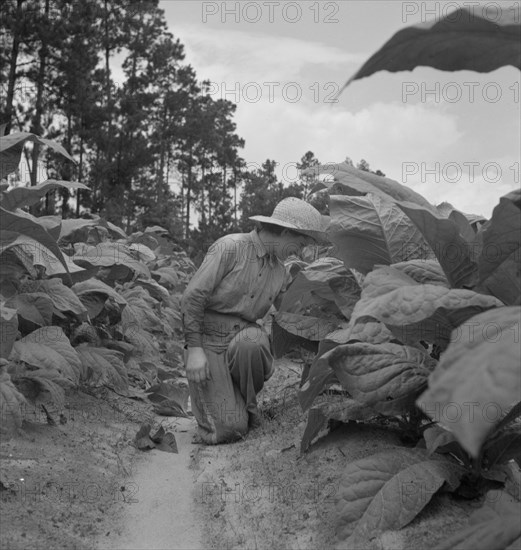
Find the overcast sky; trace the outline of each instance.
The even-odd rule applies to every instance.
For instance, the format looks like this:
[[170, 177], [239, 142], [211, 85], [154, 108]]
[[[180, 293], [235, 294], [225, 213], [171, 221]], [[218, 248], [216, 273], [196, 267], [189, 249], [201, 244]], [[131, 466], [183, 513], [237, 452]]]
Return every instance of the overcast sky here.
[[[500, 197], [519, 185], [520, 139], [519, 70], [506, 66], [486, 75], [468, 71], [444, 72], [429, 68], [418, 68], [411, 72], [390, 73], [382, 72], [352, 83], [333, 104], [334, 95], [351, 75], [398, 30], [476, 2], [324, 1], [276, 2], [211, 2], [163, 0], [159, 3], [165, 11], [171, 32], [185, 45], [187, 63], [193, 66], [200, 80], [208, 79], [215, 98], [225, 98], [237, 103], [236, 121], [238, 134], [245, 139], [244, 158], [252, 167], [269, 158], [280, 163], [279, 174], [287, 184], [297, 179], [296, 163], [310, 149], [322, 163], [342, 162], [348, 155], [355, 163], [364, 157], [373, 170], [380, 169], [389, 177], [411, 187], [435, 204], [446, 200], [464, 212], [489, 216]], [[519, 19], [519, 1], [480, 3], [477, 14], [486, 5], [490, 17], [494, 17], [496, 9], [509, 10]]]

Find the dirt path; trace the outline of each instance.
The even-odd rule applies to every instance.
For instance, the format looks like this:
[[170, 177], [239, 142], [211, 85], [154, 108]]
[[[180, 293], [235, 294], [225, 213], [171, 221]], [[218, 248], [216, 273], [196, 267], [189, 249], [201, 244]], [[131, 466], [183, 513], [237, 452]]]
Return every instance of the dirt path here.
[[195, 431], [195, 419], [174, 418], [176, 419], [162, 419], [165, 430], [174, 432], [176, 439], [179, 453], [175, 454], [154, 450], [144, 452], [134, 467], [133, 480], [136, 491], [132, 502], [125, 506], [122, 517], [117, 525], [113, 526], [109, 536], [98, 540], [97, 549], [102, 550], [118, 550], [124, 549], [146, 550], [203, 549], [201, 520], [194, 508], [194, 488], [193, 471], [190, 467], [194, 448], [192, 438]]
[[[306, 454], [300, 454], [300, 444], [306, 423], [297, 398], [301, 366], [297, 361], [283, 359], [276, 362], [276, 372], [260, 396], [264, 425], [248, 434], [243, 440], [228, 445], [208, 446], [192, 444], [196, 420], [152, 415], [150, 404], [107, 393], [102, 399], [79, 392], [71, 397], [66, 424], [47, 425], [39, 418], [25, 426], [24, 435], [9, 442], [0, 442], [0, 522], [8, 529], [0, 529], [0, 546], [12, 550], [36, 550], [53, 547], [58, 550], [189, 549], [266, 549], [310, 550], [341, 547], [335, 537], [336, 514], [335, 497], [342, 471], [352, 461], [401, 445], [400, 433], [389, 426], [351, 423], [340, 426], [329, 434], [324, 430]], [[476, 503], [455, 500], [446, 495], [435, 496], [418, 517], [401, 531], [386, 531], [360, 550], [412, 550], [432, 548], [449, 534], [464, 526]], [[137, 450], [134, 445], [135, 436], [144, 421], [159, 424], [175, 434], [179, 453]]]

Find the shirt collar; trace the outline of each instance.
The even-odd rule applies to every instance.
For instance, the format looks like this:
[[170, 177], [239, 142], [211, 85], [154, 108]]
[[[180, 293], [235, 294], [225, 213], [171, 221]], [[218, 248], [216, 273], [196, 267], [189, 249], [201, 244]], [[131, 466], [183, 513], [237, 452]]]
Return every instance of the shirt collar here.
[[278, 263], [278, 258], [273, 254], [269, 254], [264, 244], [259, 237], [257, 231], [253, 229], [250, 233], [251, 238], [256, 251], [257, 256], [260, 258], [266, 257], [266, 258], [270, 264], [275, 265]]
[[264, 244], [259, 237], [257, 231], [255, 230], [250, 231], [250, 235], [258, 257], [262, 257], [269, 254]]

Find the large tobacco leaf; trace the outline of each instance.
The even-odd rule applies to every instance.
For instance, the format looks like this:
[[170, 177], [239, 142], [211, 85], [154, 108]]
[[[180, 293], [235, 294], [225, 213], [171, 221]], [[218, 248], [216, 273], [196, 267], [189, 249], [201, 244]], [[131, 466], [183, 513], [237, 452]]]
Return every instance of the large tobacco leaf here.
[[0, 432], [1, 436], [15, 434], [21, 428], [23, 419], [23, 407], [26, 403], [25, 397], [18, 390], [14, 385], [9, 374], [4, 371], [0, 371], [0, 409], [1, 413]]
[[[127, 244], [131, 244], [135, 243], [142, 244], [146, 245], [150, 250], [155, 251], [159, 248], [159, 242], [157, 238], [149, 232], [141, 232], [137, 231], [128, 236], [127, 240]], [[169, 232], [165, 230], [166, 234]]]
[[329, 237], [336, 247], [338, 256], [344, 261], [346, 267], [355, 269], [366, 275], [376, 264], [387, 265], [413, 259], [429, 259], [435, 256], [420, 232], [411, 221], [395, 204], [375, 195], [370, 194], [364, 197], [355, 197], [332, 195], [330, 199], [331, 225], [329, 231]]
[[147, 246], [143, 244], [139, 243], [132, 243], [128, 244], [129, 250], [131, 250], [136, 259], [145, 263], [151, 262], [156, 259], [156, 254]]
[[114, 304], [114, 310], [119, 312], [119, 317], [127, 304], [127, 300], [114, 289], [105, 283], [92, 277], [91, 279], [74, 284], [71, 289], [78, 297], [87, 310], [89, 315], [90, 319], [96, 318], [103, 310], [108, 299]]
[[126, 368], [123, 359], [123, 354], [117, 351], [105, 348], [91, 346], [87, 344], [81, 344], [75, 348], [82, 364], [83, 372], [82, 378], [88, 385], [97, 387], [102, 386], [106, 386], [119, 392], [125, 393], [128, 388], [128, 377]]
[[377, 344], [388, 342], [394, 339], [394, 336], [390, 330], [384, 324], [371, 317], [362, 317], [357, 318], [357, 323], [353, 326], [345, 330], [349, 330], [349, 340]]
[[39, 275], [33, 263], [33, 256], [27, 252], [24, 247], [13, 244], [9, 237], [5, 240], [6, 234], [11, 234], [14, 232], [5, 231], [1, 231], [0, 246], [0, 276], [2, 281], [17, 281], [21, 279], [26, 275], [35, 278]]
[[16, 236], [19, 234], [30, 238], [47, 248], [63, 265], [68, 274], [68, 267], [63, 254], [56, 241], [48, 232], [44, 226], [26, 217], [10, 211], [0, 208], [0, 229]]
[[521, 305], [521, 264], [520, 260], [521, 248], [521, 191], [516, 190], [501, 198], [499, 204], [494, 209], [491, 220], [484, 225], [482, 233], [482, 249], [478, 260], [479, 290], [489, 293], [499, 298], [507, 305]]
[[42, 225], [55, 240], [58, 241], [60, 233], [62, 221], [62, 217], [53, 215], [35, 217], [28, 213], [17, 208], [16, 213], [23, 215]]
[[83, 243], [76, 243], [74, 247], [75, 249], [73, 260], [78, 263], [94, 267], [101, 267], [124, 266], [136, 273], [150, 279], [150, 272], [144, 263], [135, 259], [127, 246], [121, 243], [113, 242], [102, 242], [94, 246]]
[[398, 202], [397, 206], [410, 218], [433, 250], [451, 286], [457, 288], [471, 288], [477, 283], [477, 266], [472, 257], [472, 251], [470, 245], [461, 235], [457, 224], [452, 220], [443, 218], [429, 210], [410, 203]]
[[336, 328], [336, 324], [326, 320], [302, 315], [285, 312], [279, 312], [274, 317], [274, 321], [287, 332], [299, 336], [308, 340], [319, 341], [323, 339], [326, 335]]
[[[464, 70], [480, 73], [489, 73], [504, 66], [521, 67], [521, 49], [519, 43], [519, 18], [516, 10], [501, 10], [490, 16], [486, 11], [474, 13], [470, 4], [456, 4], [451, 5], [452, 12], [432, 12], [426, 17], [424, 12], [420, 22], [405, 26], [392, 35], [348, 80], [341, 89], [341, 92], [355, 80], [362, 79], [381, 71], [393, 73], [404, 71], [412, 71], [418, 67], [428, 67], [451, 72]], [[407, 18], [401, 20], [406, 23]]]
[[357, 323], [353, 325], [335, 330], [327, 334], [321, 342], [329, 342], [339, 344], [345, 344], [349, 342], [363, 342], [377, 344], [391, 341], [395, 338], [391, 331], [389, 331], [383, 323], [371, 317], [361, 317], [357, 319]]
[[377, 175], [370, 172], [358, 169], [346, 163], [338, 163], [318, 166], [311, 169], [318, 174], [327, 174], [334, 177], [334, 182], [327, 181], [323, 182], [324, 186], [332, 191], [347, 195], [364, 195], [370, 193], [381, 197], [388, 201], [400, 200], [401, 201], [409, 201], [430, 209], [435, 209], [425, 198], [410, 188], [399, 183], [389, 178]]
[[164, 320], [170, 327], [174, 331], [181, 332], [183, 326], [180, 311], [179, 313], [179, 308], [175, 309], [172, 307], [163, 307], [161, 311]]
[[500, 422], [503, 415], [518, 402], [521, 391], [521, 349], [519, 341], [519, 329], [521, 318], [521, 306], [510, 306], [490, 310], [470, 318], [462, 330], [455, 330], [451, 337], [451, 343], [441, 356], [440, 361], [430, 377], [428, 390], [418, 398], [417, 404], [425, 413], [451, 430], [461, 444], [473, 457], [477, 457], [484, 441]]
[[134, 326], [142, 328], [149, 331], [161, 331], [163, 327], [162, 323], [154, 311], [153, 308], [157, 303], [144, 288], [139, 287], [135, 287], [131, 289], [126, 289], [121, 291], [123, 296], [128, 303], [122, 312], [122, 324], [126, 327]]
[[7, 175], [15, 171], [19, 165], [22, 152], [25, 143], [31, 141], [51, 148], [73, 162], [76, 162], [61, 145], [55, 142], [38, 136], [28, 132], [17, 132], [2, 137], [0, 141], [0, 180], [6, 178]]
[[418, 396], [427, 384], [427, 379], [435, 363], [425, 352], [419, 349], [392, 343], [375, 344], [365, 343], [352, 343], [338, 346], [323, 355], [322, 360], [327, 362], [344, 388], [359, 402], [374, 409], [384, 415], [400, 415], [408, 412]]
[[337, 322], [322, 318], [281, 311], [273, 317], [272, 331], [273, 349], [275, 357], [281, 357], [297, 345], [302, 345], [308, 349], [315, 351], [318, 342], [322, 340], [331, 332], [337, 328]]
[[186, 379], [168, 379], [152, 386], [146, 391], [149, 399], [154, 405], [155, 413], [164, 416], [170, 416], [189, 417], [188, 412], [187, 414], [189, 391]]
[[65, 394], [64, 387], [68, 387], [69, 383], [65, 382], [59, 371], [43, 368], [33, 370], [26, 370], [13, 380], [16, 386], [24, 396], [34, 404], [52, 402], [61, 408], [65, 405]]
[[168, 289], [174, 289], [179, 283], [179, 277], [175, 269], [170, 267], [161, 267], [151, 272], [152, 277], [161, 285]]
[[50, 179], [38, 185], [30, 187], [17, 187], [1, 193], [1, 199], [0, 204], [8, 210], [13, 210], [35, 204], [50, 191], [59, 188], [63, 188], [75, 190], [90, 190], [87, 186], [81, 183]]
[[336, 396], [336, 399], [331, 396], [324, 402], [313, 406], [309, 411], [305, 430], [301, 442], [300, 453], [303, 454], [309, 449], [313, 440], [326, 425], [329, 420], [335, 420], [346, 423], [350, 421], [366, 421], [378, 416], [377, 412], [359, 403], [353, 399], [347, 397], [343, 396]]
[[22, 361], [33, 367], [45, 371], [56, 372], [60, 381], [65, 385], [76, 385], [79, 381], [81, 370], [81, 363], [75, 350], [70, 344], [69, 340], [60, 327], [50, 326], [38, 329], [14, 343], [10, 359]]
[[307, 379], [299, 390], [298, 396], [299, 402], [303, 412], [307, 411], [311, 406], [315, 400], [325, 387], [338, 381], [336, 374], [329, 364], [327, 359], [322, 358], [325, 352], [321, 350], [322, 342], [321, 342], [317, 356], [311, 366]]
[[390, 341], [393, 337], [392, 333], [381, 323], [371, 318], [361, 318], [359, 323], [351, 327], [345, 328], [341, 328], [329, 333], [320, 341], [317, 354], [311, 366], [307, 377], [298, 394], [299, 402], [304, 412], [310, 407], [316, 398], [322, 391], [325, 387], [338, 382], [337, 376], [329, 364], [327, 360], [321, 359], [325, 354], [339, 345], [351, 342], [365, 342], [374, 344], [378, 344]]
[[[429, 284], [416, 284], [409, 286], [402, 286], [375, 297], [371, 286], [368, 293], [362, 292], [362, 297], [355, 307], [351, 319], [355, 324], [360, 317], [372, 317], [384, 323], [400, 341], [413, 344], [421, 340], [446, 346], [450, 338], [451, 331], [478, 313], [494, 307], [502, 306], [502, 302], [496, 298], [464, 289], [450, 289], [444, 286]], [[378, 284], [378, 279], [386, 277], [386, 270], [376, 270], [370, 281], [373, 286]]]
[[422, 284], [437, 284], [448, 287], [449, 283], [445, 275], [441, 266], [437, 260], [411, 260], [403, 262], [395, 263], [392, 267], [411, 277], [415, 282]]
[[41, 216], [37, 217], [25, 211], [18, 208], [14, 210], [15, 214], [33, 221], [44, 227], [54, 240], [58, 241], [61, 226], [62, 222], [62, 218], [59, 216], [50, 215], [48, 216]]
[[14, 295], [6, 301], [6, 305], [17, 310], [18, 314], [21, 318], [34, 324], [40, 327], [52, 324], [53, 304], [51, 299], [45, 293], [37, 292], [31, 293], [23, 293]]
[[125, 339], [130, 343], [134, 345], [136, 356], [139, 356], [141, 359], [155, 362], [159, 361], [160, 354], [158, 342], [151, 333], [135, 324], [127, 325], [123, 324], [122, 328]]
[[505, 491], [494, 490], [487, 493], [484, 505], [470, 516], [469, 525], [437, 546], [435, 550], [518, 550], [521, 546], [521, 504]]
[[148, 291], [151, 296], [155, 299], [161, 302], [169, 299], [170, 295], [167, 289], [158, 283], [152, 278], [145, 280], [138, 278], [132, 284], [143, 287], [144, 289]]
[[335, 258], [326, 257], [319, 259], [298, 272], [288, 289], [284, 294], [278, 310], [293, 313], [301, 313], [305, 306], [311, 303], [309, 298], [310, 294], [335, 303], [344, 316], [348, 319], [353, 307], [360, 295], [360, 287], [354, 274], [345, 268], [344, 263]]
[[337, 521], [337, 535], [342, 540], [348, 539], [351, 548], [365, 547], [369, 539], [387, 530], [399, 529], [411, 522], [428, 503], [436, 492], [445, 485], [449, 490], [456, 490], [464, 470], [453, 462], [440, 457], [435, 459], [429, 456], [426, 450], [395, 448], [348, 464], [342, 475], [336, 503]]
[[367, 275], [362, 283], [361, 300], [370, 300], [375, 299], [404, 286], [410, 286], [419, 284], [411, 277], [393, 266], [376, 266], [374, 270]]
[[58, 259], [51, 250], [32, 238], [24, 235], [18, 234], [12, 240], [8, 239], [4, 240], [4, 237], [13, 233], [8, 231], [3, 232], [1, 247], [2, 253], [9, 250], [13, 252], [28, 270], [31, 275], [31, 271], [28, 262], [34, 266], [38, 265], [44, 267], [47, 276], [70, 274], [76, 272], [84, 271], [84, 269], [73, 263], [65, 253], [63, 256], [63, 261]]
[[468, 242], [472, 242], [475, 237], [475, 232], [471, 225], [469, 221], [464, 214], [455, 209], [449, 214], [449, 219], [453, 221], [457, 226], [459, 230], [461, 237]]
[[127, 303], [126, 299], [122, 296], [114, 289], [105, 283], [92, 277], [91, 279], [74, 284], [71, 288], [74, 293], [81, 299], [81, 297], [91, 294], [100, 294], [106, 298], [111, 298], [118, 304], [124, 307]]
[[431, 455], [435, 452], [441, 454], [451, 454], [455, 456], [464, 464], [469, 464], [468, 455], [462, 448], [457, 441], [453, 433], [436, 424], [427, 428], [423, 432], [423, 436], [428, 453]]
[[517, 462], [518, 467], [521, 467], [521, 425], [518, 423], [501, 431], [490, 438], [484, 444], [482, 453], [488, 469], [496, 464], [507, 464], [511, 459]]
[[67, 312], [71, 312], [81, 320], [86, 320], [87, 316], [87, 310], [78, 297], [70, 288], [63, 284], [61, 280], [56, 278], [48, 279], [36, 281], [35, 290], [46, 293], [52, 301], [54, 306], [58, 311]]
[[0, 304], [0, 329], [1, 333], [0, 344], [0, 358], [5, 359], [9, 357], [18, 332], [18, 317], [16, 309], [8, 307], [2, 302]]
[[356, 276], [349, 270], [348, 275], [329, 280], [329, 287], [333, 293], [334, 301], [346, 319], [350, 319], [354, 308], [361, 295], [361, 289]]
[[98, 228], [102, 229], [105, 234], [115, 239], [126, 239], [127, 235], [123, 230], [114, 224], [103, 219], [98, 216], [94, 216], [90, 219], [66, 219], [62, 220], [60, 235], [59, 240], [64, 242], [71, 243], [88, 242], [88, 237], [92, 234], [90, 230]]

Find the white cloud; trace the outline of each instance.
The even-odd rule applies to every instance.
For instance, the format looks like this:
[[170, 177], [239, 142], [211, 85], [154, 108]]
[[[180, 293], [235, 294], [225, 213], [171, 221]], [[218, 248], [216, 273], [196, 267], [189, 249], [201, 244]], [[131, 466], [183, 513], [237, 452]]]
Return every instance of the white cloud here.
[[470, 164], [465, 146], [465, 135], [458, 125], [455, 117], [430, 105], [421, 104], [413, 105], [377, 103], [357, 112], [351, 112], [339, 106], [314, 105], [304, 101], [292, 105], [280, 100], [273, 103], [260, 102], [252, 106], [239, 104], [236, 118], [240, 135], [246, 139], [244, 155], [247, 161], [260, 165], [267, 157], [280, 162], [279, 175], [289, 184], [297, 178], [296, 164], [307, 150], [312, 150], [322, 163], [341, 162], [349, 155], [355, 163], [364, 157], [373, 169], [381, 169], [389, 177], [414, 189], [435, 204], [447, 201], [466, 213], [481, 214], [489, 218], [500, 197], [514, 189], [519, 177], [519, 164], [514, 157], [505, 157], [489, 163]]
[[[347, 155], [356, 162], [363, 158], [369, 162], [372, 169], [381, 169], [389, 177], [410, 186], [434, 203], [446, 201], [465, 212], [489, 216], [498, 199], [514, 187], [513, 173], [508, 174], [508, 169], [516, 160], [513, 155], [502, 160], [503, 177], [494, 183], [478, 169], [472, 181], [464, 162], [476, 158], [475, 135], [466, 135], [470, 130], [467, 119], [452, 105], [430, 101], [401, 103], [396, 101], [362, 102], [357, 98], [357, 107], [353, 104], [354, 94], [343, 94], [337, 104], [324, 103], [335, 90], [326, 86], [332, 75], [348, 75], [365, 61], [366, 55], [355, 55], [325, 43], [256, 32], [248, 33], [236, 30], [176, 25], [176, 34], [185, 45], [188, 62], [194, 66], [200, 79], [208, 79], [214, 83], [214, 98], [224, 97], [237, 103], [236, 121], [238, 134], [246, 140], [243, 156], [247, 162], [260, 165], [267, 157], [280, 163], [279, 173], [288, 184], [296, 177], [294, 166], [309, 149], [323, 162], [342, 162]], [[462, 170], [457, 180], [444, 168], [451, 162], [458, 163]], [[404, 178], [405, 163], [416, 163], [417, 173]], [[436, 162], [440, 164], [439, 177], [424, 172], [436, 169]], [[298, 102], [291, 102], [299, 87], [302, 94]], [[284, 85], [291, 82], [297, 84], [284, 90]], [[268, 82], [280, 83], [270, 89]], [[380, 92], [385, 98], [385, 88]]]
[[[505, 157], [492, 161], [485, 162], [471, 161], [459, 161], [441, 162], [437, 165], [433, 162], [423, 167], [419, 166], [418, 175], [411, 178], [416, 178], [419, 183], [415, 189], [435, 204], [446, 201], [465, 213], [480, 214], [488, 218], [492, 215], [493, 208], [498, 204], [500, 198], [519, 186], [519, 161], [512, 157]], [[428, 173], [431, 169], [435, 173]]]
[[176, 34], [185, 46], [188, 61], [196, 68], [199, 78], [219, 83], [226, 82], [230, 88], [235, 81], [244, 84], [251, 82], [287, 82], [296, 81], [301, 83], [315, 80], [311, 74], [305, 71], [305, 67], [311, 64], [320, 66], [326, 62], [330, 70], [340, 66], [343, 76], [348, 65], [359, 66], [365, 59], [364, 55], [352, 54], [333, 46], [311, 40], [305, 41], [288, 37], [281, 37], [259, 32], [253, 33], [224, 29], [203, 28], [199, 26], [176, 26]]
[[442, 155], [445, 149], [453, 146], [460, 136], [454, 120], [448, 114], [440, 114], [424, 105], [385, 104], [378, 103], [357, 112], [351, 112], [340, 105], [332, 106], [303, 101], [292, 104], [279, 100], [271, 104], [259, 101], [253, 108], [239, 104], [236, 116], [239, 131], [246, 141], [245, 156], [257, 155], [257, 163], [271, 157], [282, 163], [298, 161], [307, 150], [312, 150], [322, 162], [341, 162], [348, 155], [356, 162], [364, 157], [374, 169], [379, 168], [386, 172], [392, 171], [395, 178], [401, 177], [402, 163], [408, 156], [412, 159], [424, 159], [431, 155]]

